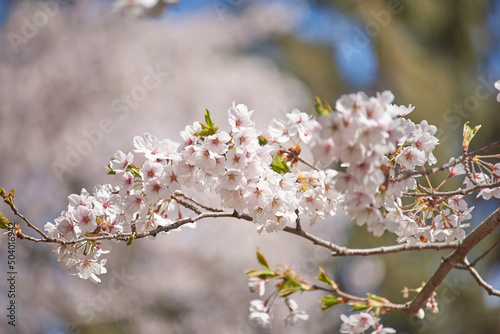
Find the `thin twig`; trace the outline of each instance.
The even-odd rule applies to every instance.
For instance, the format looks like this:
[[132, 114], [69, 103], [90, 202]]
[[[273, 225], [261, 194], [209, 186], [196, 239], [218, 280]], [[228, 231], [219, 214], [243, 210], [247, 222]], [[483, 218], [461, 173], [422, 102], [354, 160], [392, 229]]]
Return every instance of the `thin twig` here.
[[196, 213], [196, 214], [200, 214], [204, 212], [203, 211], [197, 207], [190, 203], [188, 203], [178, 198], [174, 195], [171, 197], [180, 205]]
[[300, 230], [287, 226], [284, 231], [304, 238], [311, 241], [314, 244], [323, 247], [332, 251], [332, 256], [337, 257], [360, 256], [382, 255], [387, 254], [396, 253], [404, 251], [438, 250], [456, 249], [460, 246], [460, 242], [448, 243], [433, 243], [417, 245], [402, 244], [390, 246], [384, 246], [372, 248], [360, 249], [353, 249], [336, 245], [336, 244], [319, 238], [303, 230]]
[[180, 196], [192, 202], [196, 205], [206, 210], [213, 212], [223, 212], [226, 210], [208, 206], [201, 203], [183, 193], [179, 191], [176, 191], [172, 196], [175, 200], [176, 198], [176, 196]]
[[312, 169], [316, 170], [317, 171], [321, 170], [317, 167], [308, 162], [299, 156], [297, 156], [297, 158], [298, 160]]
[[[325, 288], [325, 287], [313, 284], [312, 287], [314, 290], [318, 290], [330, 293], [334, 293], [338, 295], [348, 301], [350, 300], [355, 301], [359, 301], [370, 305], [371, 298], [365, 297], [361, 297], [350, 294], [343, 291], [338, 288], [333, 287], [331, 288]], [[395, 304], [384, 298], [383, 307], [386, 309], [403, 311], [407, 309], [408, 305], [406, 304]]]
[[467, 156], [475, 156], [491, 150], [500, 147], [500, 140], [497, 141], [492, 143], [491, 143], [485, 146], [474, 151], [468, 153]]
[[471, 274], [478, 284], [486, 290], [489, 295], [500, 297], [500, 290], [495, 289], [483, 279], [474, 267], [474, 266], [469, 263], [467, 259], [464, 259], [464, 263], [466, 267], [466, 268]]
[[465, 172], [467, 177], [475, 187], [479, 186], [479, 185], [474, 175], [472, 175], [476, 173], [472, 171], [471, 170], [469, 164], [472, 160], [470, 156], [467, 156], [463, 164]]
[[14, 214], [21, 218], [29, 227], [33, 229], [38, 233], [44, 238], [47, 239], [48, 237], [45, 233], [29, 221], [25, 216], [20, 213], [12, 201], [10, 203], [6, 201], [6, 202], [11, 208]]
[[[230, 217], [247, 220], [252, 220], [251, 216], [235, 212], [217, 212], [203, 213], [193, 217], [187, 217], [172, 223], [173, 224], [159, 226], [152, 230], [141, 232], [136, 232], [133, 239], [139, 239], [151, 236], [155, 237], [159, 232], [167, 232], [179, 228], [184, 225], [206, 218], [211, 218]], [[122, 233], [110, 234], [108, 233], [96, 236], [86, 236], [75, 239], [65, 240], [57, 238], [46, 237], [42, 239], [38, 239], [24, 234], [20, 237], [32, 241], [37, 242], [54, 243], [64, 245], [76, 244], [89, 241], [110, 240], [115, 240], [128, 241], [133, 233], [131, 232]]]
[[473, 262], [469, 265], [473, 267], [481, 260], [495, 248], [500, 244], [500, 239], [499, 239], [489, 248], [481, 255], [473, 261]]
[[435, 191], [431, 191], [424, 188], [422, 189], [423, 193], [403, 193], [403, 196], [408, 197], [425, 197], [429, 196], [436, 197], [450, 197], [456, 195], [466, 195], [482, 189], [492, 189], [500, 187], [500, 182], [497, 182], [489, 184], [479, 184], [471, 188], [454, 190], [454, 191], [439, 192]]

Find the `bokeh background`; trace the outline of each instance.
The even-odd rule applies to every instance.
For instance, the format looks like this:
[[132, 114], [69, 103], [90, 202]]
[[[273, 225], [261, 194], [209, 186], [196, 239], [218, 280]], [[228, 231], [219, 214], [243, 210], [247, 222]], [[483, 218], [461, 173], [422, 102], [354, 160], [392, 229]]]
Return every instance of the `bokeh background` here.
[[[500, 109], [492, 83], [500, 78], [500, 1], [442, 1], [420, 0], [326, 1], [182, 0], [157, 17], [140, 19], [112, 11], [112, 1], [70, 0], [25, 1], [3, 0], [0, 4], [0, 186], [6, 189], [16, 188], [16, 206], [40, 227], [57, 217], [67, 204], [67, 196], [107, 181], [104, 167], [117, 149], [130, 150], [133, 136], [149, 131], [159, 137], [176, 139], [185, 125], [201, 119], [207, 107], [223, 129], [227, 110], [233, 101], [249, 105], [259, 127], [295, 108], [313, 114], [314, 95], [333, 103], [342, 94], [363, 90], [369, 94], [388, 89], [394, 92], [397, 104], [412, 104], [417, 107], [410, 117], [416, 122], [426, 119], [440, 129], [436, 155], [441, 163], [460, 153], [462, 124], [466, 121], [483, 125], [471, 148], [499, 139]], [[17, 327], [8, 326], [2, 311], [0, 333], [153, 333], [338, 333], [340, 308], [321, 313], [317, 295], [299, 295], [295, 299], [311, 316], [309, 321], [287, 328], [281, 319], [287, 314], [283, 305], [277, 305], [271, 329], [260, 329], [248, 321], [248, 301], [257, 297], [248, 292], [244, 270], [258, 267], [254, 252], [258, 245], [272, 264], [287, 263], [301, 274], [314, 280], [318, 264], [326, 268], [347, 291], [359, 294], [373, 292], [397, 302], [404, 302], [401, 291], [405, 286], [416, 287], [433, 273], [445, 253], [427, 252], [368, 258], [331, 259], [328, 253], [296, 237], [282, 234], [258, 235], [252, 223], [230, 220], [200, 222], [197, 228], [134, 243], [129, 247], [117, 243], [107, 262], [108, 273], [99, 285], [72, 277], [57, 262], [51, 246], [17, 241]], [[487, 296], [465, 272], [453, 271], [438, 290], [439, 315], [428, 313], [424, 319], [409, 319], [403, 314], [388, 314], [382, 322], [400, 333], [497, 333], [500, 327], [500, 299]], [[391, 235], [376, 239], [341, 216], [318, 223], [309, 229], [341, 245], [357, 247], [370, 247], [395, 242]], [[496, 288], [500, 288], [500, 249], [495, 250], [477, 268]], [[500, 204], [496, 199], [476, 203], [472, 225], [476, 225]], [[8, 303], [6, 277], [0, 277], [0, 304], [4, 310]], [[6, 273], [6, 238], [0, 238], [0, 272]], [[500, 237], [497, 231], [480, 245], [474, 254], [480, 254]], [[154, 72], [158, 85], [146, 90], [143, 81]], [[3, 204], [0, 210], [19, 224]]]

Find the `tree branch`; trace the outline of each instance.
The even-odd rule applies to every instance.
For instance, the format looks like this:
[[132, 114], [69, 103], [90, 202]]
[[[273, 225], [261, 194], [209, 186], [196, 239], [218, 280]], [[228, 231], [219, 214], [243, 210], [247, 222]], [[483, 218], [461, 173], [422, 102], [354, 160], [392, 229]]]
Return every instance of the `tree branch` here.
[[488, 249], [481, 255], [474, 260], [474, 261], [469, 265], [473, 267], [480, 261], [485, 257], [495, 248], [500, 244], [500, 239], [499, 239]]
[[466, 237], [458, 247], [451, 255], [444, 259], [439, 267], [434, 274], [425, 285], [409, 305], [406, 313], [411, 316], [416, 315], [419, 310], [426, 302], [448, 274], [456, 265], [456, 264], [463, 263], [467, 254], [482, 240], [496, 229], [500, 224], [500, 207]]
[[25, 216], [20, 213], [14, 204], [13, 201], [9, 202], [10, 201], [5, 201], [11, 208], [11, 209], [15, 215], [21, 218], [29, 227], [33, 229], [44, 238], [47, 239], [48, 237], [45, 233], [29, 221]]
[[179, 201], [177, 197], [178, 196], [180, 196], [190, 201], [196, 205], [206, 210], [213, 212], [224, 212], [225, 210], [217, 208], [210, 207], [203, 204], [190, 197], [183, 193], [179, 191], [176, 191], [172, 196], [173, 199], [177, 201]]
[[496, 182], [489, 184], [478, 184], [471, 188], [464, 189], [460, 189], [452, 191], [440, 192], [432, 191], [422, 188], [423, 193], [403, 193], [403, 196], [410, 197], [426, 197], [430, 196], [435, 197], [450, 197], [456, 195], [466, 195], [481, 189], [492, 189], [500, 187], [500, 182]]
[[[252, 221], [252, 217], [247, 214], [241, 214], [235, 211], [233, 212], [223, 211], [225, 212], [209, 212], [199, 214], [193, 217], [184, 218], [174, 222], [172, 224], [159, 226], [152, 230], [141, 232], [136, 232], [135, 234], [133, 232], [119, 233], [113, 234], [107, 233], [94, 236], [88, 236], [67, 240], [45, 236], [44, 238], [35, 238], [21, 233], [18, 238], [26, 239], [35, 242], [55, 243], [63, 245], [77, 244], [77, 243], [89, 241], [110, 240], [115, 240], [128, 241], [131, 236], [134, 235], [134, 239], [139, 239], [151, 236], [155, 237], [159, 232], [167, 232], [178, 228], [184, 225], [206, 218], [211, 218], [230, 217]], [[34, 225], [26, 219], [30, 227]]]
[[431, 250], [435, 250], [456, 249], [460, 246], [460, 242], [446, 243], [433, 243], [418, 245], [401, 244], [397, 245], [362, 249], [352, 249], [340, 246], [328, 241], [319, 238], [301, 229], [294, 228], [287, 226], [284, 231], [304, 238], [311, 241], [314, 244], [328, 249], [332, 251], [332, 256], [336, 257], [359, 256], [381, 255], [406, 251]]
[[478, 284], [486, 290], [489, 295], [500, 297], [500, 290], [495, 289], [483, 279], [474, 267], [469, 263], [467, 259], [464, 259], [465, 269], [467, 269], [471, 274]]

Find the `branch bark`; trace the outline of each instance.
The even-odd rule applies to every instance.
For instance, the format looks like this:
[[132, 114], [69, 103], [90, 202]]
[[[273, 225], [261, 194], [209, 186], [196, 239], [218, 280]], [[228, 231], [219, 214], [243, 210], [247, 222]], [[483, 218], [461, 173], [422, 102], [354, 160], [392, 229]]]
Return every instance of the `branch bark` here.
[[465, 264], [467, 254], [482, 240], [496, 229], [500, 224], [500, 207], [466, 237], [456, 250], [453, 253], [443, 260], [441, 264], [434, 274], [425, 285], [409, 305], [407, 311], [407, 315], [414, 316], [419, 311], [448, 274], [457, 264]]

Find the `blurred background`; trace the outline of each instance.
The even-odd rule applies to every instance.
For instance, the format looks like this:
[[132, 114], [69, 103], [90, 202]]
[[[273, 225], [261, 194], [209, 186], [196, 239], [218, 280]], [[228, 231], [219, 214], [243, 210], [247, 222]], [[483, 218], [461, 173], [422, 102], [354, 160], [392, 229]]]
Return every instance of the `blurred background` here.
[[[39, 227], [57, 217], [67, 204], [67, 195], [107, 182], [104, 168], [117, 149], [131, 150], [133, 137], [147, 131], [161, 138], [176, 138], [185, 125], [201, 119], [207, 107], [221, 128], [226, 128], [225, 118], [232, 101], [249, 105], [260, 128], [294, 108], [313, 114], [314, 95], [333, 103], [341, 94], [362, 91], [372, 94], [389, 88], [396, 95], [396, 103], [417, 106], [411, 117], [416, 123], [425, 119], [438, 127], [441, 145], [435, 151], [441, 164], [460, 152], [463, 122], [483, 125], [472, 145], [473, 149], [500, 138], [499, 105], [493, 83], [500, 78], [500, 1], [413, 1], [409, 0], [333, 1], [180, 0], [166, 8], [133, 6], [134, 1], [60, 0], [34, 1], [0, 1], [0, 186], [6, 189], [16, 188], [16, 206]], [[287, 263], [299, 273], [313, 280], [320, 264], [348, 291], [361, 295], [369, 291], [403, 303], [401, 291], [404, 287], [416, 288], [433, 273], [446, 253], [427, 252], [368, 258], [331, 259], [328, 252], [288, 234], [258, 235], [252, 223], [229, 220], [199, 223], [197, 228], [136, 242], [129, 247], [117, 243], [108, 258], [108, 273], [99, 285], [72, 277], [58, 262], [51, 246], [16, 240], [17, 292], [17, 327], [8, 326], [4, 315], [0, 325], [0, 333], [152, 333], [337, 333], [340, 325], [339, 314], [347, 310], [338, 307], [321, 314], [318, 295], [299, 295], [294, 298], [312, 317], [294, 327], [284, 327], [285, 306], [278, 303], [271, 328], [261, 329], [248, 321], [248, 302], [258, 296], [247, 291], [245, 270], [259, 267], [254, 255], [257, 245], [272, 264]], [[439, 315], [428, 313], [422, 321], [395, 313], [384, 316], [381, 322], [401, 333], [496, 333], [500, 327], [500, 299], [487, 296], [467, 273], [454, 270], [438, 290]], [[344, 246], [369, 247], [393, 243], [394, 237], [386, 236], [376, 239], [341, 216], [317, 223], [310, 230]], [[478, 269], [493, 286], [500, 289], [500, 248], [479, 264]], [[472, 225], [476, 225], [500, 205], [498, 199], [476, 204]], [[0, 238], [0, 272], [6, 272], [6, 238]], [[6, 278], [0, 277], [0, 305], [8, 306]], [[473, 254], [480, 254], [500, 237], [498, 231], [483, 242]], [[23, 224], [2, 205], [0, 210], [17, 223]]]

